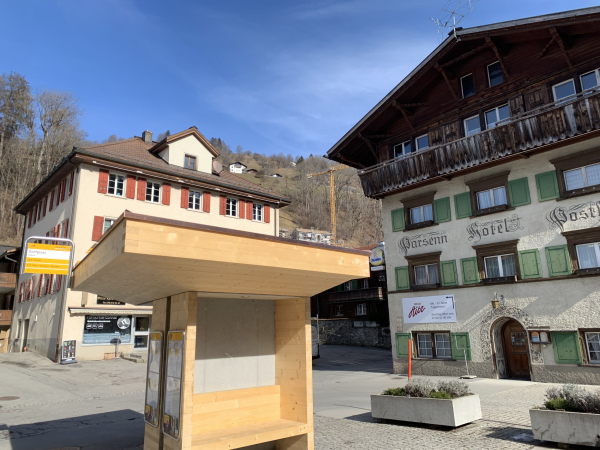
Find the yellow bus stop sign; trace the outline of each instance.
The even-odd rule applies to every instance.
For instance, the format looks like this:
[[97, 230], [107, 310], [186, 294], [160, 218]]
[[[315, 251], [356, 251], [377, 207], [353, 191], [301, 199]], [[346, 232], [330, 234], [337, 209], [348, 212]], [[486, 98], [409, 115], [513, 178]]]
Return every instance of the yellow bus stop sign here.
[[46, 244], [28, 243], [27, 248], [24, 273], [52, 274], [61, 275], [69, 275], [71, 246]]

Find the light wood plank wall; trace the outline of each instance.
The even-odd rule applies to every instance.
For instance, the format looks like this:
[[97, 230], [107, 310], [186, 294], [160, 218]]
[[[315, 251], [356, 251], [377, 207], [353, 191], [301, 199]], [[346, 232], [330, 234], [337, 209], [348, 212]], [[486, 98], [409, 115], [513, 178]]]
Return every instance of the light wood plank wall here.
[[275, 368], [276, 372], [275, 381], [280, 387], [280, 399], [281, 418], [308, 424], [308, 434], [283, 440], [277, 443], [278, 450], [314, 450], [313, 411], [312, 374], [312, 343], [310, 317], [310, 298], [294, 298], [296, 299], [276, 300], [275, 305], [275, 333], [276, 345]]

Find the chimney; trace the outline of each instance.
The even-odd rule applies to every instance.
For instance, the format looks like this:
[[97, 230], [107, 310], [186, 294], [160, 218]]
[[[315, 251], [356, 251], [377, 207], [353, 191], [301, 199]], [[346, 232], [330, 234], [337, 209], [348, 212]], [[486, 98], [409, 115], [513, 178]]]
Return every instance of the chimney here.
[[147, 130], [142, 133], [142, 139], [143, 139], [145, 143], [151, 144], [152, 142], [152, 132], [151, 132]]

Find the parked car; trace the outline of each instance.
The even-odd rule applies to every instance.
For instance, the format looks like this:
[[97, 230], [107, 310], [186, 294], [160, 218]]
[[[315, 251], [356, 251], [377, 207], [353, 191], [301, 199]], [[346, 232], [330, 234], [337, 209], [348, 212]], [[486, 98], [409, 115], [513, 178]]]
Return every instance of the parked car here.
[[317, 328], [315, 326], [311, 326], [312, 344], [312, 360], [320, 358], [319, 341]]

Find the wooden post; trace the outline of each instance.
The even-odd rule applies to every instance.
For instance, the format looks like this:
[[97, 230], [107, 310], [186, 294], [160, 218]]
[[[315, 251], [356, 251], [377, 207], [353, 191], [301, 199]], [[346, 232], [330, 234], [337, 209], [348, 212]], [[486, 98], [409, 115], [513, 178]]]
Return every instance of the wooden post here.
[[412, 350], [411, 339], [408, 339], [408, 377], [409, 381], [411, 379], [412, 359]]

